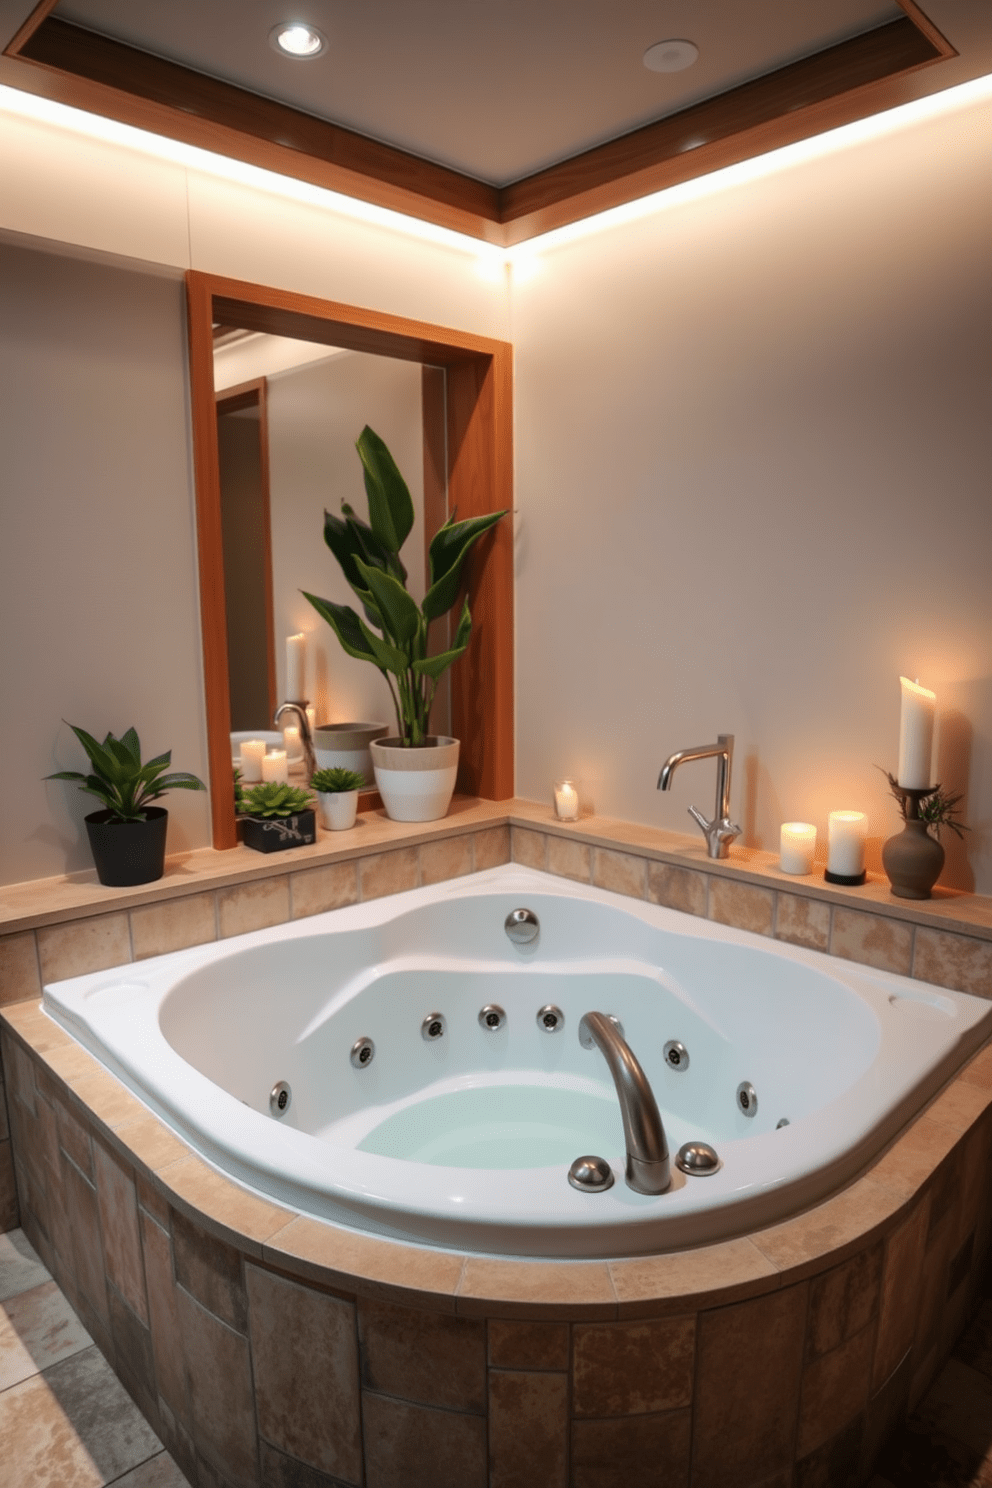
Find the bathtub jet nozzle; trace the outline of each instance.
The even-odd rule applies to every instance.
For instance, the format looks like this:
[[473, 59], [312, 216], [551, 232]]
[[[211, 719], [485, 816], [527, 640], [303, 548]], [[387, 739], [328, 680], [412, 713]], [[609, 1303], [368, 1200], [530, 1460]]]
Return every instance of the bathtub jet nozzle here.
[[598, 1047], [606, 1060], [619, 1100], [626, 1145], [626, 1183], [637, 1193], [658, 1196], [669, 1188], [671, 1181], [670, 1157], [663, 1123], [650, 1085], [640, 1065], [626, 1041], [618, 1020], [596, 1011], [585, 1014], [580, 1021], [579, 1038], [584, 1048]]

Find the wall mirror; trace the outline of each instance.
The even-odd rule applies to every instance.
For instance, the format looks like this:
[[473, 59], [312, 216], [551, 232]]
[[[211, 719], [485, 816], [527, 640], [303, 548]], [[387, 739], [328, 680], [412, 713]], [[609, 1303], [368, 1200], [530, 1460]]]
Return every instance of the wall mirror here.
[[[511, 348], [505, 343], [352, 307], [191, 272], [187, 277], [202, 623], [214, 843], [219, 848], [236, 845], [231, 786], [231, 731], [268, 728], [285, 688], [285, 635], [305, 631], [309, 692], [322, 722], [366, 718], [393, 722], [388, 689], [375, 669], [347, 657], [299, 590], [348, 601], [350, 594], [322, 540], [322, 509], [338, 510], [342, 496], [364, 511], [364, 490], [354, 441], [366, 421], [385, 437], [411, 487], [418, 521], [403, 550], [413, 594], [423, 591], [427, 541], [452, 508], [462, 517], [512, 506]], [[449, 675], [449, 691], [435, 710], [434, 728], [447, 728], [462, 740], [459, 792], [502, 800], [513, 795], [512, 531], [505, 521], [480, 545], [468, 575], [474, 623], [473, 645]]]

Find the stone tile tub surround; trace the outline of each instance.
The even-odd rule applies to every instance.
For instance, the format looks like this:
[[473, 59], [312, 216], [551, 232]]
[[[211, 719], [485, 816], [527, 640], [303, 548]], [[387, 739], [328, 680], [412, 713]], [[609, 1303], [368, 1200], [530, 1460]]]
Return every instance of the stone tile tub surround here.
[[400, 1245], [297, 1216], [217, 1175], [31, 1002], [7, 1008], [1, 1030], [24, 1229], [115, 1370], [194, 1485], [355, 1485], [364, 1488], [505, 1488], [536, 1483], [585, 1488], [655, 1484], [663, 1461], [667, 1483], [704, 1488], [865, 1482], [885, 1435], [923, 1393], [968, 1315], [992, 1229], [992, 1045], [982, 1049], [861, 1179], [808, 1213], [745, 1238], [680, 1253], [612, 1262], [513, 1262]]

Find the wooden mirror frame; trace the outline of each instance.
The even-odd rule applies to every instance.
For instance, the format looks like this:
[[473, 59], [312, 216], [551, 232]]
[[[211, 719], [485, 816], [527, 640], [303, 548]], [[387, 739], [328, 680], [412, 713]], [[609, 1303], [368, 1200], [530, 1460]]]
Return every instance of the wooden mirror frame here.
[[[509, 343], [356, 307], [189, 270], [186, 279], [202, 640], [214, 848], [227, 849], [237, 845], [231, 776], [228, 662], [221, 527], [220, 487], [213, 362], [214, 324], [222, 324], [416, 362], [445, 370], [446, 471], [449, 508], [463, 518], [513, 506], [512, 415], [512, 348]], [[492, 801], [511, 798], [514, 790], [513, 579], [512, 520], [504, 520], [481, 541], [467, 563], [474, 625], [470, 650], [451, 670], [451, 732], [462, 741], [457, 790]], [[435, 411], [425, 402], [425, 436], [434, 440]]]

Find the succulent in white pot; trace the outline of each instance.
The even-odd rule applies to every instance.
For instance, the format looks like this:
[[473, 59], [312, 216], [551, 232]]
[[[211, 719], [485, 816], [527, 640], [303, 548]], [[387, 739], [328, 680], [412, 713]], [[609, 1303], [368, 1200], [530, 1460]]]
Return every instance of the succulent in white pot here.
[[341, 767], [333, 767], [316, 770], [311, 779], [311, 789], [316, 792], [322, 825], [328, 830], [347, 830], [355, 826], [359, 794], [366, 784], [363, 774]]
[[458, 740], [429, 734], [429, 720], [439, 678], [469, 647], [472, 625], [468, 599], [464, 600], [454, 639], [448, 649], [436, 655], [428, 655], [428, 632], [431, 622], [444, 616], [457, 604], [464, 561], [477, 541], [507, 513], [503, 510], [457, 522], [453, 513], [430, 542], [428, 588], [420, 606], [406, 589], [407, 571], [399, 555], [415, 521], [413, 503], [407, 486], [383, 440], [367, 425], [355, 443], [363, 468], [370, 520], [365, 523], [347, 502], [342, 502], [343, 519], [325, 512], [324, 538], [361, 605], [364, 618], [351, 608], [305, 592], [305, 597], [331, 626], [346, 653], [375, 666], [387, 680], [396, 714], [398, 735], [374, 741], [369, 745], [376, 781], [388, 814], [397, 820], [426, 821], [445, 816], [453, 792], [458, 763]]

